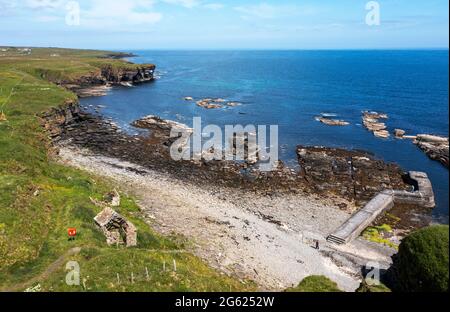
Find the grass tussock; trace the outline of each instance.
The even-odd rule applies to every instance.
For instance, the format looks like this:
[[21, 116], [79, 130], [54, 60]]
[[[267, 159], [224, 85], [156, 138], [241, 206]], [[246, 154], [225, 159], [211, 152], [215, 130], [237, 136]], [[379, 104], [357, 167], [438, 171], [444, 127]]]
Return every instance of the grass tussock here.
[[342, 292], [338, 287], [338, 285], [327, 277], [319, 275], [313, 275], [305, 278], [300, 282], [298, 286], [286, 289], [286, 292], [338, 292]]
[[383, 225], [369, 227], [365, 229], [362, 235], [366, 240], [374, 242], [388, 246], [394, 249], [398, 249], [398, 245], [393, 242], [387, 238], [385, 237], [389, 235], [393, 232], [393, 231], [391, 226], [387, 224], [381, 224]]

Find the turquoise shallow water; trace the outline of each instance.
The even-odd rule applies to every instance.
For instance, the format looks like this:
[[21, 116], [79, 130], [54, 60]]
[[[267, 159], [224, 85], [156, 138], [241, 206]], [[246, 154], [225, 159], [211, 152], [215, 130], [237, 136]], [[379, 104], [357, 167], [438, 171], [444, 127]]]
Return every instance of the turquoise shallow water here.
[[[417, 170], [427, 172], [432, 180], [437, 200], [434, 216], [437, 221], [448, 223], [449, 199], [448, 193], [449, 181], [448, 171], [439, 163], [431, 160], [408, 140], [380, 139], [375, 137], [361, 126], [361, 110], [383, 111], [390, 116], [386, 123], [390, 131], [396, 128], [405, 129], [408, 134], [429, 133], [448, 136], [449, 123], [448, 112], [448, 50], [419, 50], [415, 51], [129, 51], [139, 55], [130, 61], [141, 63], [151, 62], [158, 65], [158, 79], [153, 83], [131, 88], [114, 88], [106, 97], [82, 99], [82, 105], [106, 105], [102, 112], [130, 130], [129, 123], [145, 115], [152, 114], [190, 124], [193, 116], [201, 116], [204, 124], [279, 124], [280, 158], [294, 166], [296, 158], [295, 145], [322, 145], [366, 150], [387, 161], [399, 163], [405, 170]], [[218, 97], [240, 102], [242, 106], [213, 110], [206, 110], [183, 100], [186, 95], [196, 98]], [[315, 121], [313, 117], [321, 113], [333, 113], [352, 124], [347, 127], [329, 127]]]

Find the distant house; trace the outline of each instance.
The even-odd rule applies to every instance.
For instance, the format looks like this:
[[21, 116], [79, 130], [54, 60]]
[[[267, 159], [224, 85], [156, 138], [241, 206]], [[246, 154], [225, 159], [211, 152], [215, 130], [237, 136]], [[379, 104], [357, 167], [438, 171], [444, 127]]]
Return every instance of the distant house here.
[[27, 55], [31, 54], [32, 50], [31, 48], [20, 48], [19, 47], [18, 52], [21, 52], [23, 54], [29, 54]]

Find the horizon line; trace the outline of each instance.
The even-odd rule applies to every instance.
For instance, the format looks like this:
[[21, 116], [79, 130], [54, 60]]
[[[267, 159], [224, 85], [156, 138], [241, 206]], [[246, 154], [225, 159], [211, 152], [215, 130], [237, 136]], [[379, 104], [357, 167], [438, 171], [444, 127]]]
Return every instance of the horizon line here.
[[85, 47], [73, 47], [51, 46], [37, 45], [39, 46], [15, 45], [0, 45], [0, 47], [5, 48], [46, 48], [61, 49], [84, 50], [110, 51], [115, 52], [140, 51], [378, 51], [389, 51], [436, 50], [444, 50], [448, 51], [450, 47], [378, 47], [362, 48], [364, 47], [341, 48], [255, 48], [241, 48], [237, 47], [229, 48], [177, 48], [171, 47], [147, 48], [143, 47], [137, 48], [127, 48], [105, 47], [95, 47], [91, 48]]

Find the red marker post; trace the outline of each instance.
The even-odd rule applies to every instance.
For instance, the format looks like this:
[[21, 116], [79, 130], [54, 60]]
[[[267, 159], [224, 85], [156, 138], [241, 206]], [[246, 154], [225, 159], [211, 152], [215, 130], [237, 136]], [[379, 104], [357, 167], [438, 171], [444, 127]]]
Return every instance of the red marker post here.
[[69, 240], [74, 240], [76, 236], [77, 232], [76, 228], [68, 228], [68, 232]]

